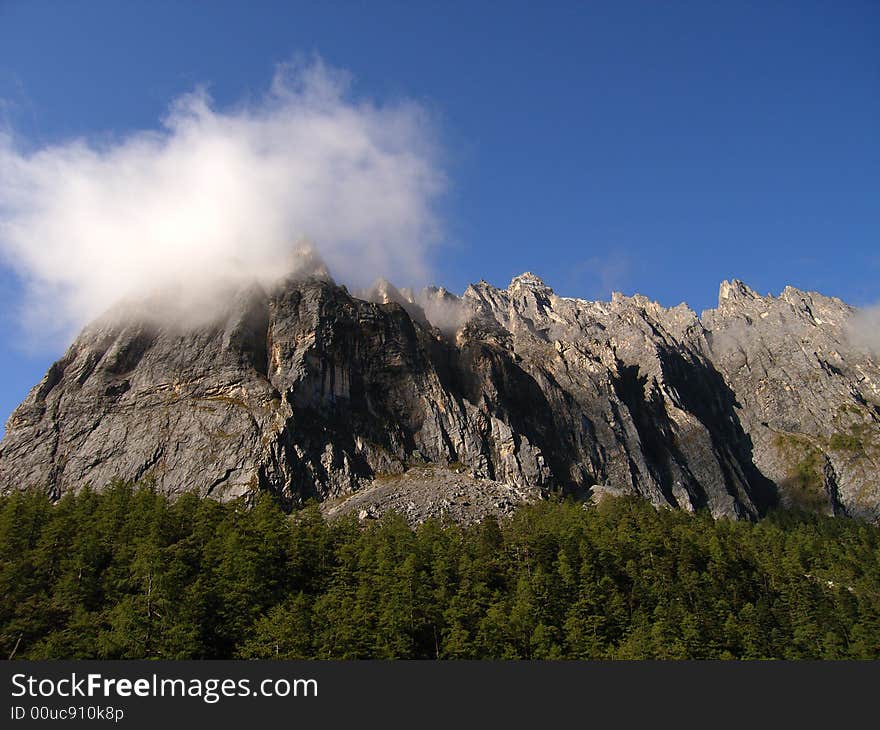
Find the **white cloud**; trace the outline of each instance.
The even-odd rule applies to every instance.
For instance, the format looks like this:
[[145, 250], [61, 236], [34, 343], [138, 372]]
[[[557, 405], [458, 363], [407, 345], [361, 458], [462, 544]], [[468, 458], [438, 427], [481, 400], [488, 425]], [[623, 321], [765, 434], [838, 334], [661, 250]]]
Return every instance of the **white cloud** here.
[[305, 238], [314, 242], [336, 279], [359, 286], [383, 275], [414, 284], [426, 280], [427, 251], [440, 237], [432, 205], [444, 186], [428, 117], [419, 105], [406, 101], [383, 105], [350, 98], [347, 76], [318, 62], [280, 66], [265, 99], [230, 110], [218, 110], [203, 90], [178, 98], [158, 129], [133, 133], [110, 143], [78, 139], [25, 152], [11, 134], [0, 134], [0, 254], [26, 285], [23, 309], [29, 328], [37, 327], [47, 336], [66, 335], [126, 296], [163, 288], [208, 286], [219, 280], [257, 277], [265, 282], [280, 274], [295, 245]]
[[875, 355], [880, 356], [880, 303], [856, 310], [848, 322], [847, 334], [852, 344]]

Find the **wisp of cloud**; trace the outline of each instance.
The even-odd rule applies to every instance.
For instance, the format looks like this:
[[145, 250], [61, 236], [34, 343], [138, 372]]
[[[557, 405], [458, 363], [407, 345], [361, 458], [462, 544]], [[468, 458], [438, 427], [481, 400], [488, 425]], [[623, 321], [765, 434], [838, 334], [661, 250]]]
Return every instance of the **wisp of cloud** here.
[[863, 308], [857, 309], [847, 323], [847, 334], [851, 343], [875, 356], [880, 356], [880, 303]]
[[29, 330], [38, 330], [43, 340], [65, 336], [124, 297], [167, 289], [211, 287], [215, 281], [256, 279], [265, 283], [284, 273], [292, 250], [305, 238], [313, 243], [337, 279], [360, 286], [382, 275], [413, 283], [425, 280], [428, 249], [440, 239], [434, 204], [445, 185], [428, 116], [418, 104], [406, 100], [385, 105], [351, 98], [347, 76], [317, 61], [280, 67], [267, 94], [259, 102], [225, 110], [216, 109], [206, 91], [199, 90], [176, 100], [158, 130], [134, 132], [108, 144], [79, 139], [26, 152], [11, 134], [0, 134], [0, 253], [26, 287], [22, 310]]

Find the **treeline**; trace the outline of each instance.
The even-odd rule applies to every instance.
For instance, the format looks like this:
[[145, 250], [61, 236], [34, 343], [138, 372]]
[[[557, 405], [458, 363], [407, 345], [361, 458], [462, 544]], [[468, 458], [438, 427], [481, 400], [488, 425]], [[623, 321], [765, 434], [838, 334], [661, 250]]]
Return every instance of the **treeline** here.
[[363, 527], [352, 518], [326, 522], [315, 507], [287, 516], [265, 495], [251, 507], [185, 495], [173, 501], [149, 489], [119, 483], [100, 493], [87, 490], [53, 505], [42, 495], [21, 492], [0, 498], [0, 645], [4, 658], [575, 658], [579, 659], [698, 658], [880, 658], [880, 530], [848, 519], [779, 514], [754, 525], [653, 508], [637, 499], [611, 499], [588, 509], [572, 503], [545, 503], [520, 509], [511, 519], [464, 528], [432, 521], [411, 530], [399, 517], [389, 516]]

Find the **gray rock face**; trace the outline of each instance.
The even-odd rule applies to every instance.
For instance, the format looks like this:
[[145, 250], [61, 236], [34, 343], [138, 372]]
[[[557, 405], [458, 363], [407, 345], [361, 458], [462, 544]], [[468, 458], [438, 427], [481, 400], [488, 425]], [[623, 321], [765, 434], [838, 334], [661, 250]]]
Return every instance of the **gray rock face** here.
[[754, 446], [755, 462], [760, 470], [777, 485], [782, 503], [863, 517], [876, 521], [880, 516], [880, 371], [877, 359], [851, 343], [847, 328], [855, 310], [837, 299], [788, 287], [777, 297], [761, 297], [741, 282], [721, 283], [718, 308], [702, 314], [711, 359], [735, 392], [739, 405], [737, 413]]
[[760, 297], [739, 282], [722, 284], [719, 308], [698, 316], [684, 305], [668, 309], [639, 296], [595, 302], [559, 297], [531, 273], [516, 277], [505, 291], [480, 281], [459, 297], [433, 287], [417, 295], [384, 282], [356, 297], [338, 287], [318, 264], [265, 290], [255, 285], [236, 292], [213, 323], [179, 328], [151, 315], [150, 303], [111, 314], [87, 327], [11, 416], [0, 449], [0, 489], [36, 486], [57, 495], [90, 483], [98, 488], [113, 478], [150, 479], [165, 493], [193, 491], [225, 500], [265, 488], [290, 507], [316, 497], [335, 513], [347, 510], [370, 516], [391, 505], [416, 522], [447, 504], [453, 517], [466, 521], [554, 491], [576, 494], [636, 493], [655, 504], [753, 518], [778, 502], [877, 518], [880, 495], [877, 466], [880, 437], [880, 370], [875, 359], [847, 345], [846, 323], [853, 310], [837, 300], [787, 289], [778, 298]]

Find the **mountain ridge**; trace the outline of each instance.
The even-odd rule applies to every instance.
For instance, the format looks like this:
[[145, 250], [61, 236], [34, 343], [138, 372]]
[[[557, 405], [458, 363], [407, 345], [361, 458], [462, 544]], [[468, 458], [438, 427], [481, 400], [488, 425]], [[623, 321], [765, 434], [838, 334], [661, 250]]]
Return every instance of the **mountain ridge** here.
[[[553, 491], [583, 497], [611, 493], [637, 493], [654, 504], [711, 511], [716, 516], [756, 518], [777, 504], [878, 520], [880, 508], [880, 368], [874, 356], [848, 343], [847, 324], [855, 310], [840, 300], [788, 287], [778, 296], [763, 297], [737, 279], [720, 283], [718, 307], [697, 314], [683, 303], [669, 309], [641, 295], [614, 294], [606, 303], [559, 296], [537, 276], [526, 271], [501, 290], [481, 280], [459, 296], [433, 286], [417, 294], [383, 281], [355, 295], [333, 282], [321, 261], [307, 257], [308, 265], [272, 286], [241, 286], [212, 324], [187, 329], [148, 317], [108, 315], [87, 326], [11, 416], [0, 449], [0, 490], [34, 486], [56, 496], [89, 483], [99, 487], [114, 478], [151, 480], [167, 494], [191, 491], [225, 500], [267, 489], [290, 508], [314, 497], [338, 511], [378, 514], [391, 503], [418, 522], [442, 502], [462, 520], [500, 512]], [[437, 501], [425, 496], [424, 467], [436, 474]]]

